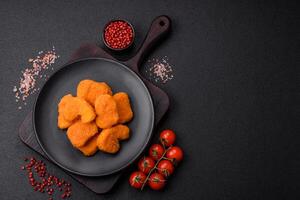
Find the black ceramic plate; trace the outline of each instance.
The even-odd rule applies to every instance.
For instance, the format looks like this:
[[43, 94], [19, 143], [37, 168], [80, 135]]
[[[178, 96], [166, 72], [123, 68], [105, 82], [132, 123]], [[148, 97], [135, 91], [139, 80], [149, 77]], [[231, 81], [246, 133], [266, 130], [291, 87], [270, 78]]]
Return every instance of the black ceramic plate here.
[[[42, 88], [36, 101], [33, 114], [33, 122], [36, 136], [40, 145], [43, 150], [51, 160], [64, 169], [73, 173], [86, 176], [101, 176], [111, 174], [124, 168], [134, 161], [143, 151], [150, 139], [152, 133], [154, 122], [154, 109], [151, 97], [148, 90], [141, 79], [132, 71], [123, 64], [108, 59], [92, 58], [80, 60], [65, 66], [52, 75]], [[83, 79], [90, 79], [107, 82], [112, 88], [114, 93], [121, 91], [128, 93], [134, 114], [134, 118], [128, 125], [131, 130], [131, 136], [129, 140], [121, 142], [121, 149], [116, 155], [108, 154], [98, 151], [93, 157], [86, 157], [79, 151], [72, 147], [66, 136], [66, 132], [57, 128], [57, 106], [62, 96], [70, 93], [76, 96], [76, 89], [78, 82]]]

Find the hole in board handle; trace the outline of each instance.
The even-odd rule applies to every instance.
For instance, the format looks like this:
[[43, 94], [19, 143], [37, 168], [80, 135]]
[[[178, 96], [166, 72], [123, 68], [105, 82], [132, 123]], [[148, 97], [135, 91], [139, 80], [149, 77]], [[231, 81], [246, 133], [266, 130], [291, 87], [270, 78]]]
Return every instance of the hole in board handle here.
[[164, 21], [160, 21], [159, 24], [160, 26], [164, 26], [165, 24], [165, 22]]

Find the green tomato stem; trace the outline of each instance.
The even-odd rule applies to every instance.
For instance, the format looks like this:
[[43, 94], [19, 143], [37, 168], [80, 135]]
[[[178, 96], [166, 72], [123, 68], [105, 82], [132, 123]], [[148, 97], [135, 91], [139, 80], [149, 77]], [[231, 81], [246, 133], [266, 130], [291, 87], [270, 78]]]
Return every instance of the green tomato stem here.
[[167, 148], [166, 150], [164, 146], [164, 152], [160, 159], [156, 161], [158, 162], [155, 163], [155, 165], [149, 172], [141, 188], [142, 191], [145, 185], [149, 179], [150, 176], [155, 169], [157, 169], [157, 166], [159, 162], [163, 159], [169, 159], [165, 157], [164, 157], [166, 153], [171, 147], [172, 146], [168, 147], [168, 150]]

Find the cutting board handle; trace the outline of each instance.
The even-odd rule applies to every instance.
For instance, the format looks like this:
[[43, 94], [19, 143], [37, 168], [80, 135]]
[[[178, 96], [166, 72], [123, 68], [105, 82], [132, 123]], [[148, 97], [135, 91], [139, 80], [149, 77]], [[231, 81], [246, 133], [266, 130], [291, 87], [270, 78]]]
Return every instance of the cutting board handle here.
[[145, 39], [141, 46], [137, 52], [132, 58], [127, 61], [125, 61], [125, 64], [130, 67], [135, 71], [137, 72], [141, 62], [145, 56], [152, 48], [152, 47], [158, 43], [160, 39], [168, 33], [171, 27], [171, 21], [169, 17], [164, 15], [163, 15], [154, 19], [152, 23]]

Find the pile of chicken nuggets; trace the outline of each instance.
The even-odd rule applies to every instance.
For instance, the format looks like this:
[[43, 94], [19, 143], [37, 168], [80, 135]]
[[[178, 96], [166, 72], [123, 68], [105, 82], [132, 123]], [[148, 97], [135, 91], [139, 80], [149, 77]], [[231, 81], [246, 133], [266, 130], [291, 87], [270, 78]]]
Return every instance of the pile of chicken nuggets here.
[[67, 136], [72, 145], [79, 150], [86, 156], [93, 156], [98, 150], [108, 153], [115, 153], [119, 151], [120, 147], [119, 141], [128, 139], [130, 135], [130, 129], [125, 124], [133, 118], [133, 113], [128, 95], [124, 92], [120, 92], [113, 94], [110, 86], [104, 82], [99, 82], [87, 79], [79, 82], [77, 89], [77, 95], [75, 96], [68, 94], [62, 97], [58, 105], [58, 127], [61, 129], [67, 129]]

